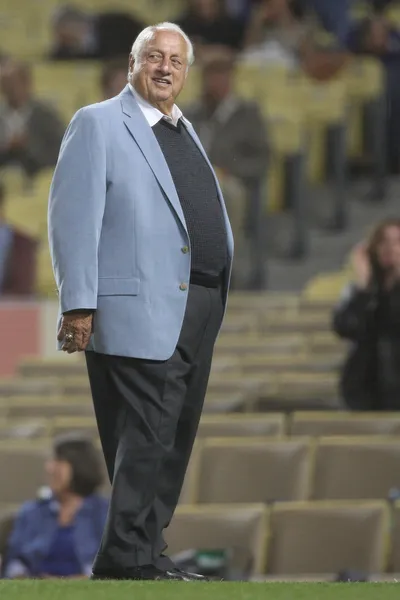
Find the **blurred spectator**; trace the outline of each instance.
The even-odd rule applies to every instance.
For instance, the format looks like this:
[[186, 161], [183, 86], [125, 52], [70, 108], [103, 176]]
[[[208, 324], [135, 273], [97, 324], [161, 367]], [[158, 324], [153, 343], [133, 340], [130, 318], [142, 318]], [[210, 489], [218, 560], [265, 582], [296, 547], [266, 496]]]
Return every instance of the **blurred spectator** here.
[[128, 65], [126, 60], [115, 59], [104, 64], [102, 70], [100, 84], [103, 99], [106, 100], [118, 95], [127, 84]]
[[175, 21], [192, 40], [196, 47], [196, 51], [201, 51], [201, 46], [217, 45], [226, 46], [234, 50], [238, 50], [242, 47], [245, 31], [245, 22], [241, 19], [230, 16], [225, 10], [223, 0], [189, 0], [189, 7], [185, 14]]
[[84, 59], [106, 59], [129, 54], [133, 42], [145, 25], [129, 14], [109, 12], [98, 14], [90, 14], [67, 4], [56, 12], [53, 22], [53, 28], [54, 44], [50, 54], [50, 58], [59, 60]]
[[30, 67], [26, 64], [12, 61], [7, 61], [1, 71], [0, 80], [0, 87], [4, 102], [0, 106], [0, 166], [11, 164], [16, 164], [22, 167], [28, 176], [33, 176], [43, 168], [55, 165], [65, 128], [59, 116], [51, 107], [34, 97], [32, 86], [32, 79]]
[[108, 506], [107, 500], [96, 493], [103, 482], [103, 470], [99, 455], [92, 442], [78, 435], [64, 435], [55, 440], [52, 458], [45, 464], [51, 492], [49, 497], [29, 502], [22, 507], [18, 515], [9, 541], [4, 568], [5, 578], [54, 577], [77, 577], [90, 575], [92, 564], [100, 544]]
[[35, 290], [36, 278], [37, 246], [37, 241], [26, 235], [17, 231], [6, 222], [4, 213], [5, 201], [5, 188], [0, 184], [0, 296], [20, 296], [33, 295]]
[[388, 107], [387, 115], [388, 165], [390, 172], [394, 174], [400, 173], [400, 146], [399, 142], [400, 134], [400, 32], [390, 23], [383, 16], [376, 15], [362, 21], [354, 32], [351, 38], [351, 45], [355, 52], [374, 56], [382, 62], [386, 75], [386, 84]]
[[293, 65], [298, 61], [300, 49], [309, 29], [304, 19], [305, 12], [301, 0], [261, 0], [254, 8], [249, 23], [245, 43], [247, 50], [244, 56], [251, 60], [260, 60], [264, 63], [270, 61]]
[[202, 68], [202, 87], [201, 96], [197, 102], [186, 108], [185, 114], [192, 123], [202, 142], [214, 166], [242, 180], [245, 185], [251, 185], [255, 182], [259, 182], [266, 176], [267, 158], [267, 135], [264, 121], [256, 102], [248, 101], [237, 96], [234, 91], [235, 71], [235, 64], [232, 52], [220, 50], [216, 52], [205, 61]]
[[355, 281], [345, 291], [334, 313], [334, 329], [337, 334], [353, 343], [342, 374], [341, 388], [344, 399], [349, 408], [355, 410], [400, 410], [400, 223], [400, 219], [390, 219], [378, 224], [369, 241], [358, 246], [353, 253], [352, 260], [355, 276]]
[[[243, 286], [244, 272], [250, 270], [245, 266], [247, 253], [244, 237], [247, 229], [252, 230], [252, 211], [255, 195], [259, 193], [267, 171], [268, 144], [265, 123], [256, 103], [245, 100], [237, 96], [234, 91], [235, 66], [233, 53], [226, 49], [209, 55], [202, 68], [202, 92], [198, 101], [185, 109], [185, 115], [192, 123], [212, 163], [218, 170], [226, 194], [225, 199], [227, 203], [236, 242], [236, 255], [238, 259], [235, 264], [234, 283]], [[242, 258], [244, 258], [242, 270], [243, 275], [239, 274], [238, 269]]]
[[338, 48], [346, 49], [348, 44], [348, 38], [351, 31], [352, 25], [351, 9], [353, 0], [301, 0], [305, 8], [311, 11], [317, 16], [318, 20], [325, 30], [334, 36]]
[[348, 48], [348, 39], [351, 31], [352, 23], [350, 8], [352, 0], [300, 0], [306, 12], [316, 16], [319, 23], [334, 38], [330, 46], [326, 48], [318, 46], [312, 36], [305, 39], [300, 50], [300, 64], [307, 75], [317, 80], [326, 81], [337, 75], [351, 60], [351, 54]]

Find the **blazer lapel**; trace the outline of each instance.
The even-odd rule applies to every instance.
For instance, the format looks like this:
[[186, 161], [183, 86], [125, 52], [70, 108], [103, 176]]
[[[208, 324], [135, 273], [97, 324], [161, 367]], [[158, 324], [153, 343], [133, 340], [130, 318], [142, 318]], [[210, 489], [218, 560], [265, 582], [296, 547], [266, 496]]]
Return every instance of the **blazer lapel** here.
[[177, 192], [168, 166], [157, 140], [128, 87], [120, 94], [123, 114], [123, 119], [126, 126], [142, 152], [166, 196], [176, 213], [186, 231], [187, 229], [183, 212]]

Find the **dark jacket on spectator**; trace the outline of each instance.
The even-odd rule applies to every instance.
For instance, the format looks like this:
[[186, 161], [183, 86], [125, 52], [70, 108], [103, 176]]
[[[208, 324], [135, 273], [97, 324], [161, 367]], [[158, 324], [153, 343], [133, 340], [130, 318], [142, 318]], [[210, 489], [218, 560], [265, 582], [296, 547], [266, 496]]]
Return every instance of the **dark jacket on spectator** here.
[[264, 120], [256, 103], [241, 99], [235, 96], [230, 96], [219, 106], [213, 115], [208, 116], [201, 101], [185, 109], [184, 114], [193, 125], [213, 165], [241, 179], [245, 184], [249, 183], [258, 182], [266, 176], [268, 151], [267, 134]]
[[131, 49], [133, 42], [145, 26], [143, 23], [129, 15], [121, 13], [116, 13], [106, 12], [93, 17], [92, 24], [92, 38], [93, 43], [87, 48], [80, 50], [72, 49], [68, 47], [56, 45], [52, 50], [50, 54], [50, 59], [57, 60], [108, 59], [121, 56], [127, 56]]
[[[28, 176], [33, 176], [42, 169], [47, 167], [51, 167], [56, 164], [61, 143], [65, 128], [64, 124], [56, 111], [45, 103], [37, 100], [33, 100], [26, 109], [27, 113], [26, 132], [27, 139], [26, 144], [23, 148], [12, 151], [1, 149], [1, 142], [0, 145], [0, 166], [11, 164], [17, 164], [22, 167]], [[4, 137], [4, 133], [7, 127], [7, 121], [9, 114], [8, 107], [0, 107], [0, 143]]]
[[234, 50], [240, 50], [243, 43], [246, 25], [244, 20], [224, 15], [210, 22], [202, 20], [197, 16], [189, 12], [175, 21], [191, 39], [195, 44], [214, 45], [219, 45], [226, 46]]
[[383, 291], [378, 288], [363, 290], [349, 285], [335, 310], [333, 320], [333, 327], [338, 335], [351, 341], [352, 345], [341, 375], [341, 391], [346, 404], [351, 410], [400, 410], [400, 285], [398, 284], [389, 291]]

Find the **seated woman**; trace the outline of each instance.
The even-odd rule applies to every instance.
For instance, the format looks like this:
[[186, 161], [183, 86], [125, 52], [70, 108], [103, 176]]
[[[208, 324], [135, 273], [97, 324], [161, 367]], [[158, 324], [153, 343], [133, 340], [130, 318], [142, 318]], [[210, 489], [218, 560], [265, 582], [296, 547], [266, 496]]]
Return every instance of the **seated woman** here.
[[91, 575], [91, 566], [100, 544], [108, 506], [107, 500], [96, 493], [103, 482], [103, 469], [99, 454], [91, 441], [77, 435], [69, 434], [55, 439], [52, 458], [45, 464], [51, 492], [48, 498], [32, 501], [23, 505], [17, 517], [9, 542], [3, 570], [4, 578], [16, 578], [82, 577]]
[[396, 411], [400, 409], [400, 219], [390, 219], [378, 224], [368, 243], [358, 245], [353, 254], [354, 282], [346, 288], [342, 298], [334, 312], [333, 327], [338, 335], [353, 342], [343, 370], [341, 380], [341, 392], [347, 407], [353, 410], [365, 410]]

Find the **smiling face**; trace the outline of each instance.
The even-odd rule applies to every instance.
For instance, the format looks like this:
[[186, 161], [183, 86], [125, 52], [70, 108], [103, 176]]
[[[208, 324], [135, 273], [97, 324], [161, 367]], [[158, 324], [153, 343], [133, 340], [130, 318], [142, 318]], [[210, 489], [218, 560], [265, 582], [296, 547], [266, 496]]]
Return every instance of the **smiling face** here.
[[132, 55], [130, 59], [130, 72], [132, 76], [132, 84], [138, 93], [151, 104], [166, 114], [170, 114], [176, 99], [183, 87], [187, 73], [187, 46], [183, 37], [178, 33], [166, 30], [157, 32], [144, 48], [140, 60], [140, 64], [136, 64]]

